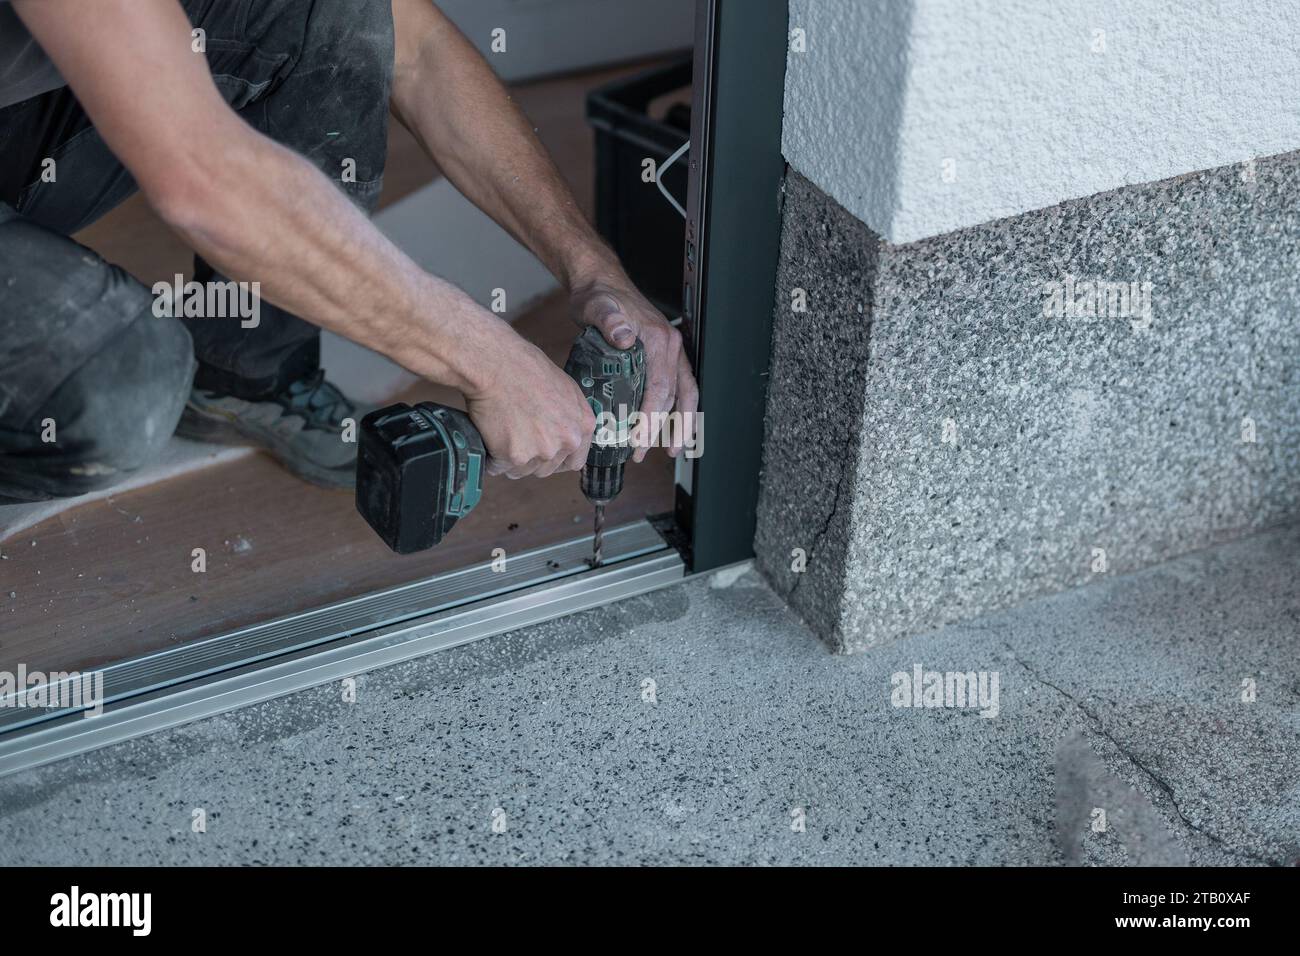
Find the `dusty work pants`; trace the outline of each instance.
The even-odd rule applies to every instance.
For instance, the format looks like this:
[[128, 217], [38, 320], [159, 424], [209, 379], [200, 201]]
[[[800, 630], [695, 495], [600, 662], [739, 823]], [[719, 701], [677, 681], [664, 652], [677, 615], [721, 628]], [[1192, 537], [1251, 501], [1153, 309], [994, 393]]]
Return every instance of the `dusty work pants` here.
[[[109, 150], [70, 89], [62, 88], [0, 110], [0, 503], [76, 495], [113, 484], [152, 459], [173, 432], [191, 386], [254, 400], [273, 395], [319, 367], [319, 330], [297, 317], [263, 302], [257, 327], [244, 328], [239, 318], [157, 319], [152, 291], [69, 236], [97, 220], [137, 190], [132, 176]], [[380, 190], [386, 151], [388, 103], [393, 63], [393, 31], [390, 0], [181, 0], [194, 26], [200, 29], [213, 79], [224, 98], [251, 126], [309, 159], [365, 210], [372, 210]], [[198, 259], [194, 279], [223, 281]], [[355, 182], [342, 182], [345, 160], [355, 164]], [[54, 181], [42, 175], [54, 159]], [[141, 83], [159, 82], [142, 69]]]

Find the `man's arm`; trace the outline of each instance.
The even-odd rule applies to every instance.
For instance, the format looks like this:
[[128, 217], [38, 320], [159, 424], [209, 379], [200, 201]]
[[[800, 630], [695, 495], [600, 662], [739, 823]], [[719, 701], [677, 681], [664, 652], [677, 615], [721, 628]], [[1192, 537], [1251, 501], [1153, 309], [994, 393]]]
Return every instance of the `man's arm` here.
[[[597, 326], [612, 345], [629, 348], [639, 334], [647, 348], [648, 374], [643, 411], [695, 411], [698, 391], [678, 333], [629, 281], [615, 257], [586, 220], [533, 129], [479, 53], [430, 0], [393, 0], [396, 40], [393, 113], [417, 137], [449, 179], [467, 197], [536, 254], [572, 294], [576, 320]], [[680, 431], [664, 437], [679, 439], [668, 451], [675, 456], [681, 449]], [[648, 448], [639, 447], [635, 459], [643, 459]]]
[[15, 0], [15, 10], [67, 80], [107, 145], [131, 172], [151, 205], [199, 254], [234, 279], [259, 282], [267, 300], [382, 353], [419, 375], [462, 390], [497, 470], [517, 476], [581, 467], [595, 420], [575, 384], [509, 326], [452, 285], [421, 270], [369, 222], [317, 168], [248, 126], [223, 100], [212, 81], [204, 55], [191, 52], [189, 23], [176, 0], [98, 0], [93, 17], [82, 0]]

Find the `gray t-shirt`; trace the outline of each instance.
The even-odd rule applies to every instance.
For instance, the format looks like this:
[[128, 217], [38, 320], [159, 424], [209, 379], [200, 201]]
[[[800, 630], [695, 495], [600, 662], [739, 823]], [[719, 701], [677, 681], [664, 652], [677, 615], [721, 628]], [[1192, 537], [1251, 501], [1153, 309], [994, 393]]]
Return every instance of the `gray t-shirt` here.
[[65, 85], [63, 78], [19, 19], [7, 0], [0, 0], [0, 109]]

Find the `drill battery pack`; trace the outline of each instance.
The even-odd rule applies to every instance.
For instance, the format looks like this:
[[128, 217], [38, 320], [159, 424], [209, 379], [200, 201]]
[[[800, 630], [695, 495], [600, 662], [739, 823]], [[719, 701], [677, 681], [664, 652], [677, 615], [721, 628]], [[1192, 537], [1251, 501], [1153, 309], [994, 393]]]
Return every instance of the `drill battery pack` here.
[[363, 418], [359, 432], [356, 484], [356, 506], [361, 515], [394, 552], [408, 554], [434, 547], [480, 500], [487, 455], [481, 437], [465, 412], [432, 403], [419, 403], [414, 407], [401, 402], [372, 412]]

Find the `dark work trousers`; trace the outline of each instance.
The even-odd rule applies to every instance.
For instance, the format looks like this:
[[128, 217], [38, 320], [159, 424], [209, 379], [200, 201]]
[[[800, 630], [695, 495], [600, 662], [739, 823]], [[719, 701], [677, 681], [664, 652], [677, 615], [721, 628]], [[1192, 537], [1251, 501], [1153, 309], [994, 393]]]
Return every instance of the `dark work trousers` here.
[[[63, 88], [0, 110], [0, 503], [76, 495], [115, 483], [154, 458], [174, 429], [191, 386], [249, 399], [268, 398], [319, 367], [319, 333], [316, 327], [264, 301], [256, 328], [243, 328], [239, 317], [178, 319], [154, 317], [152, 291], [68, 236], [94, 222], [136, 191], [134, 179], [105, 145], [70, 89]], [[224, 98], [251, 126], [310, 160], [367, 212], [373, 209], [382, 184], [393, 61], [393, 30], [390, 0], [181, 0], [195, 28], [200, 29], [213, 79]], [[195, 280], [225, 281], [201, 260], [195, 260]], [[45, 159], [55, 160], [53, 182], [44, 181]], [[158, 82], [142, 70], [141, 82]]]

